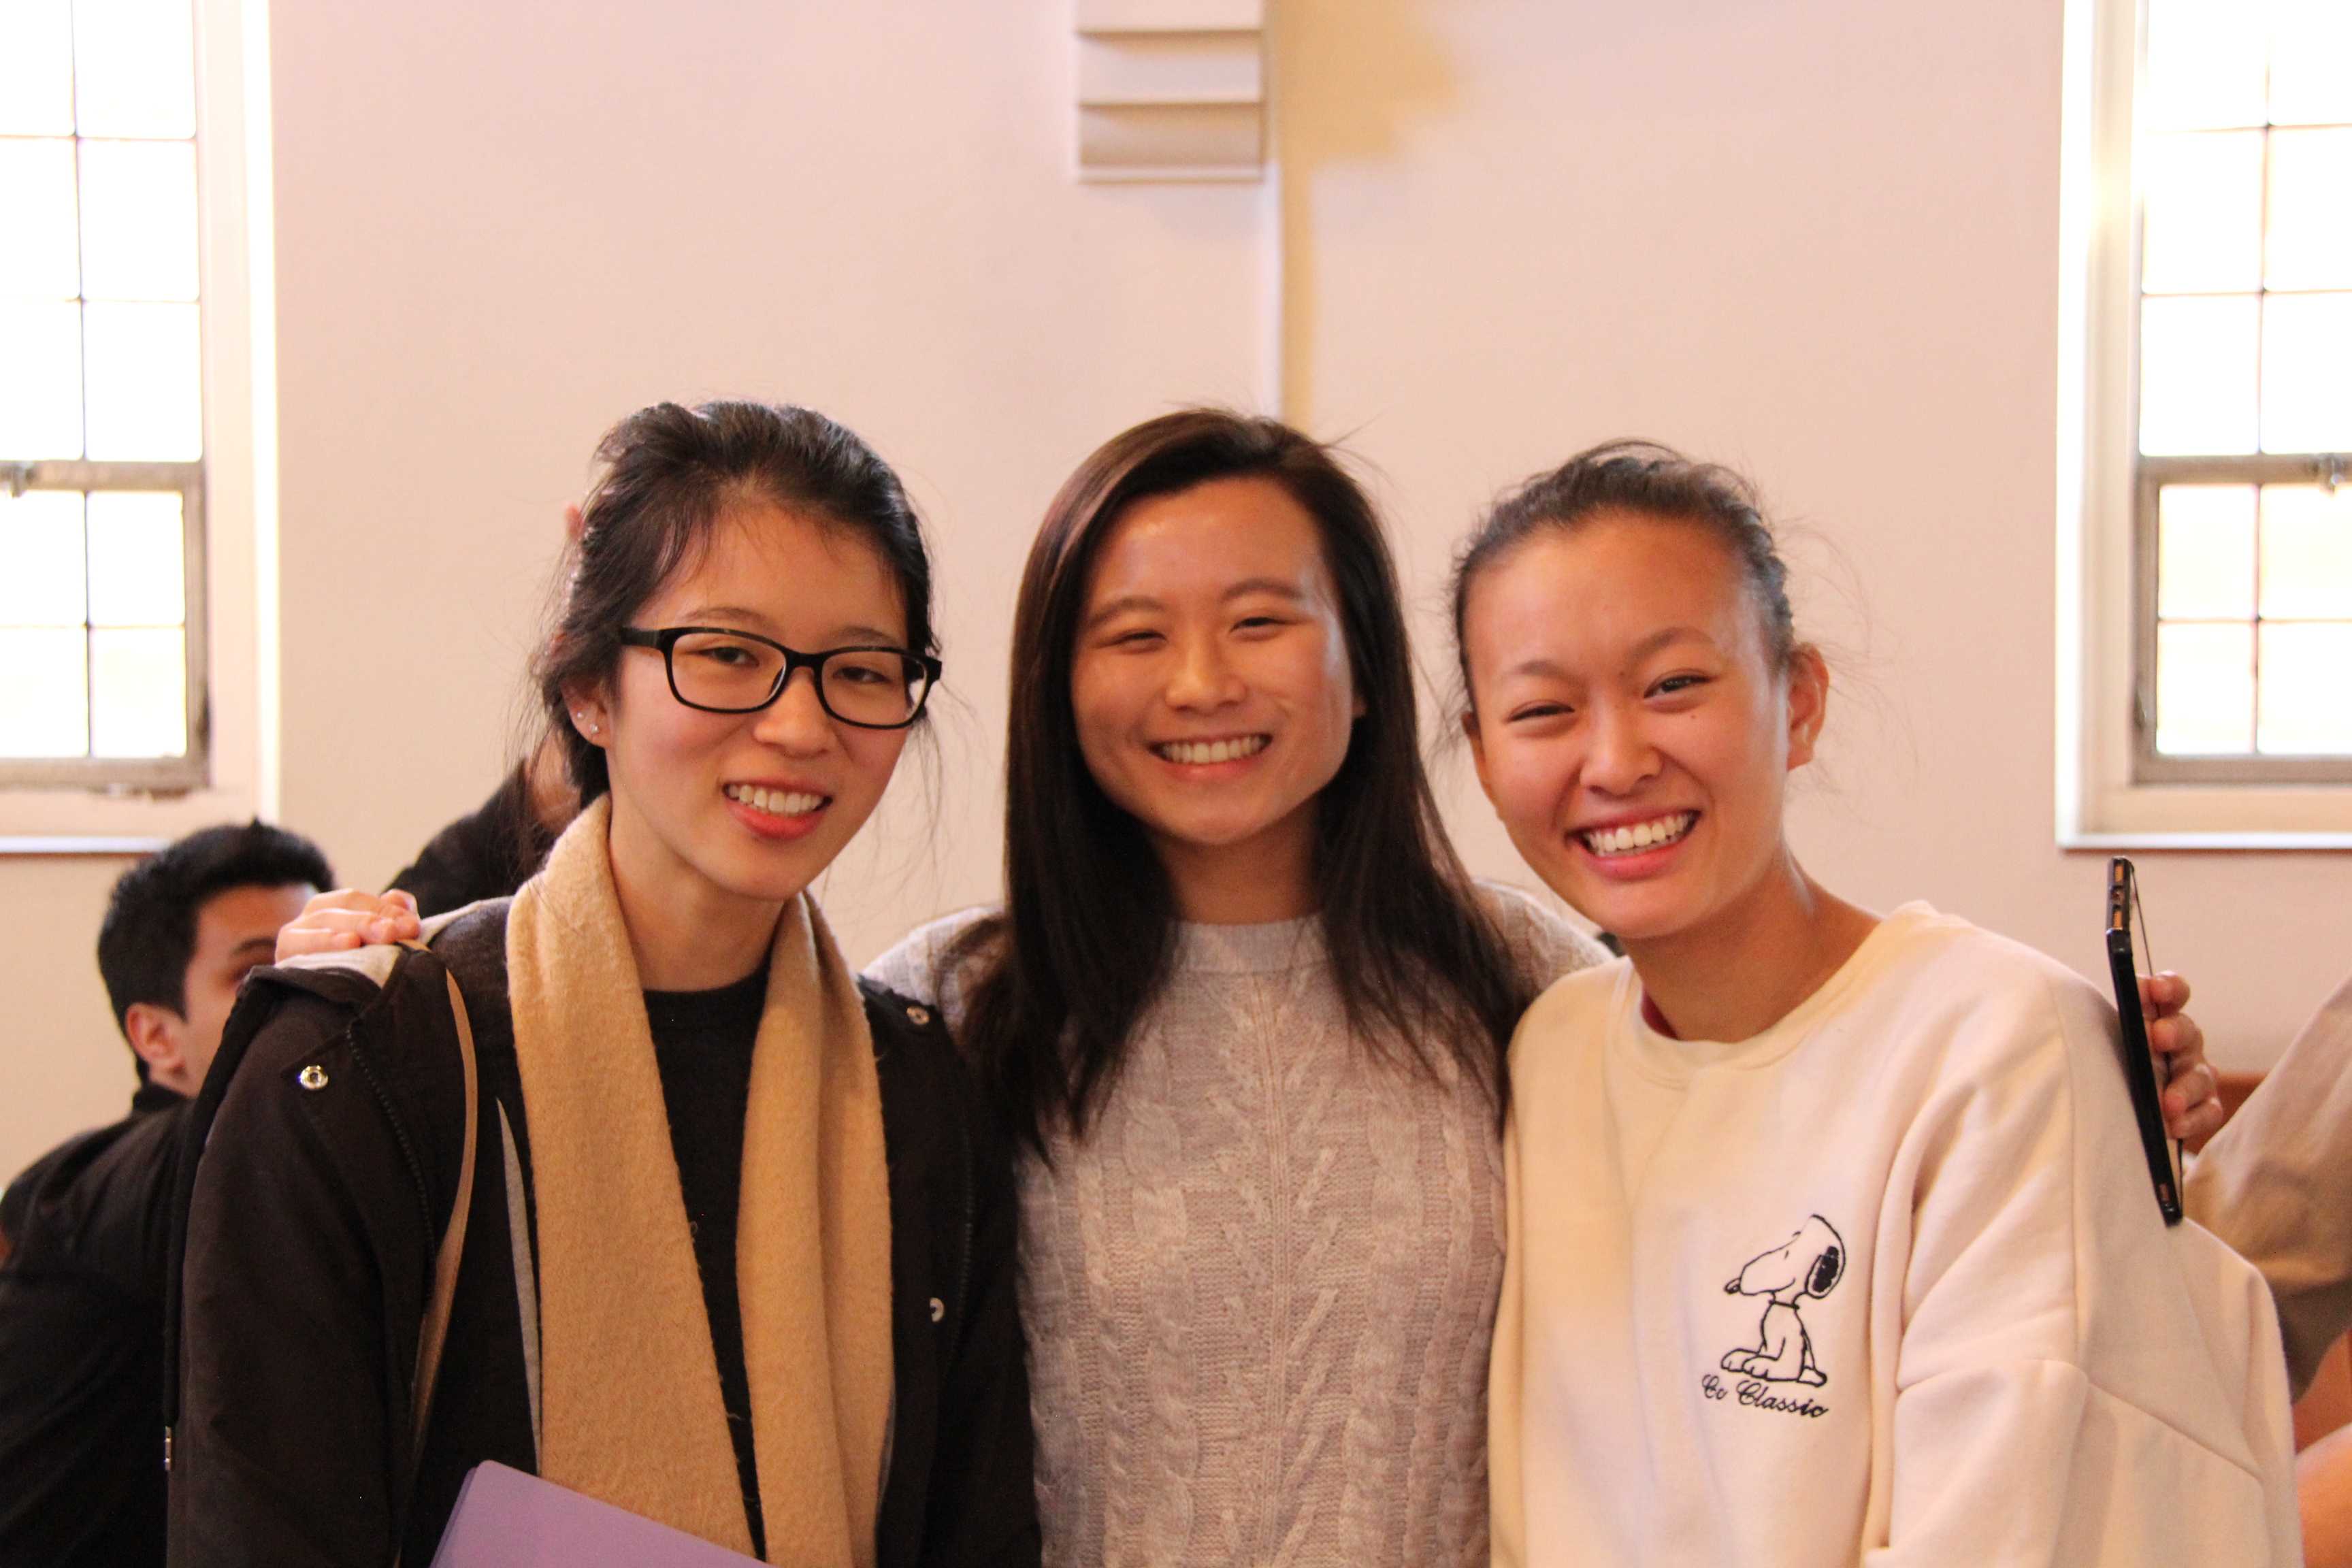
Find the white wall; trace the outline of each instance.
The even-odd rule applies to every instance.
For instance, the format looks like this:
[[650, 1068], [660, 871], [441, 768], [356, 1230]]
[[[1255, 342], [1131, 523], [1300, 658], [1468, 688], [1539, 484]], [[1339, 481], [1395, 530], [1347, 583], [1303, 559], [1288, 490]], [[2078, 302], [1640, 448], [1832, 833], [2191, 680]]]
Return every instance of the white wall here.
[[[1791, 553], [1817, 592], [1801, 603], [1860, 689], [1832, 714], [1827, 772], [1797, 812], [1800, 857], [1832, 887], [1883, 909], [1916, 897], [2017, 936], [2099, 976], [2104, 858], [2053, 847], [2060, 6], [2047, 0], [1885, 5], [1874, 0], [1726, 0], [1609, 8], [1369, 0], [1295, 0], [1288, 13], [1282, 131], [1295, 241], [1294, 410], [1317, 430], [1342, 431], [1388, 474], [1416, 576], [1435, 600], [1449, 542], [1496, 487], [1609, 436], [1647, 434], [1735, 464], [1759, 479], [1776, 511], [1802, 524]], [[2158, 962], [2190, 970], [2215, 1057], [2229, 1066], [2264, 1067], [2352, 963], [2352, 856], [2138, 855]], [[1458, 839], [1480, 869], [1510, 868], [1513, 852], [1465, 776], [1449, 795]], [[1424, 622], [1424, 658], [1441, 662], [1442, 616]]]
[[[1285, 412], [1374, 463], [1425, 622], [1424, 663], [1444, 670], [1438, 598], [1449, 545], [1495, 489], [1598, 437], [1647, 433], [1748, 468], [1779, 508], [1835, 543], [1797, 553], [1832, 591], [1805, 603], [1874, 693], [1832, 717], [1830, 786], [1800, 807], [1800, 851], [1834, 887], [1881, 906], [1923, 896], [2092, 968], [2100, 862], [2052, 847], [2059, 40], [2057, 0], [1721, 0], [1603, 8], [1522, 0], [1283, 0], [1272, 39], [1281, 205], [1258, 186], [1077, 186], [1067, 177], [1070, 67], [1066, 5], [585, 5], [282, 0], [273, 16], [284, 508], [285, 820], [320, 837], [346, 876], [373, 884], [487, 789], [512, 740], [519, 681], [559, 527], [603, 426], [646, 399], [738, 393], [812, 402], [866, 432], [909, 476], [939, 543], [951, 689], [934, 828], [911, 775], [828, 895], [856, 955], [927, 913], [992, 892], [1006, 626], [1021, 550], [1053, 485], [1084, 450], [1126, 423], [1186, 400], [1255, 401], [1276, 326]], [[2143, 856], [2158, 959], [2192, 969], [2217, 1056], [2266, 1062], [2352, 959], [2347, 857]], [[129, 1086], [88, 952], [113, 862], [0, 863], [0, 959], [19, 998], [0, 1104], [0, 1167], [113, 1111]], [[1448, 812], [1478, 869], [1516, 874], [1508, 846], [1457, 768]], [[1267, 321], [1264, 265], [1280, 241], [1282, 321]]]

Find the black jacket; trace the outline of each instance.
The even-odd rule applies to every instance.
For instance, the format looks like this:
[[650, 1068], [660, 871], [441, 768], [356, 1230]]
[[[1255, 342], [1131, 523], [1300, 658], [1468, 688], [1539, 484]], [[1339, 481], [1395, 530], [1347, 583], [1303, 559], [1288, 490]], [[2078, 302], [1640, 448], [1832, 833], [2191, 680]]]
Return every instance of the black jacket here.
[[[204, 1157], [190, 1158], [177, 1326], [170, 1562], [177, 1568], [331, 1565], [428, 1564], [466, 1472], [482, 1459], [537, 1469], [518, 1279], [537, 1275], [530, 1249], [530, 1147], [505, 988], [503, 901], [460, 917], [425, 954], [402, 952], [383, 985], [349, 970], [263, 969], [249, 978], [187, 1132]], [[882, 1099], [892, 1218], [894, 1396], [877, 1564], [1034, 1564], [1039, 1557], [1026, 1382], [1014, 1290], [1014, 1207], [1008, 1157], [944, 1028], [928, 1010], [866, 985]], [[460, 1172], [464, 1099], [442, 964], [457, 976], [476, 1034], [481, 1105], [474, 1199], [424, 1459], [408, 1474], [410, 1386], [434, 1258]]]
[[0, 1205], [0, 1227], [11, 1245], [0, 1275], [0, 1568], [135, 1568], [164, 1560], [164, 1487], [161, 1439], [163, 1333], [170, 1215], [184, 1099], [152, 1083], [138, 1091], [130, 1118], [62, 1144], [11, 1182]]

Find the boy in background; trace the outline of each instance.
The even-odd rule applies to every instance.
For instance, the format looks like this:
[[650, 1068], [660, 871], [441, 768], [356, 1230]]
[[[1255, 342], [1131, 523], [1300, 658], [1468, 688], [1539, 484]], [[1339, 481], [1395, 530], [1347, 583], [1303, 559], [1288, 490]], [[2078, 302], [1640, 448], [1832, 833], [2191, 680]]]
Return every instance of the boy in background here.
[[140, 1079], [125, 1120], [69, 1140], [16, 1177], [0, 1198], [0, 1231], [8, 1249], [0, 1268], [0, 1566], [103, 1564], [122, 1568], [164, 1562], [165, 1475], [162, 1464], [162, 1347], [166, 1263], [182, 1113], [203, 1082], [246, 972], [270, 962], [277, 932], [333, 874], [318, 848], [304, 837], [257, 822], [201, 829], [134, 866], [115, 883], [97, 942], [98, 962]]

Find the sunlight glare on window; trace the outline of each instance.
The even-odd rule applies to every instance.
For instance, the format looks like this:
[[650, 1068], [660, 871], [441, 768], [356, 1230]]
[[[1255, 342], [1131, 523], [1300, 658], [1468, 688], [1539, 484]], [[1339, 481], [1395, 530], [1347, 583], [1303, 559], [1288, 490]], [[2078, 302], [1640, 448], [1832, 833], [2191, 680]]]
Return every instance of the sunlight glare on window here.
[[2149, 293], [2252, 291], [2260, 287], [2263, 263], [2263, 135], [2260, 132], [2183, 132], [2150, 138], [2143, 154], [2146, 172], [2143, 287]]
[[2271, 452], [2319, 452], [2352, 450], [2352, 293], [2268, 296], [2263, 306], [2262, 382], [2263, 448]]
[[26, 301], [0, 299], [0, 340], [9, 350], [0, 356], [0, 459], [78, 458], [82, 453], [80, 307], [70, 301]]
[[2270, 0], [2272, 43], [2268, 77], [2270, 120], [2276, 124], [2352, 124], [2352, 6], [2344, 0]]
[[2253, 616], [2255, 597], [2255, 491], [2252, 486], [2174, 485], [2163, 488], [2159, 504], [2158, 615], [2165, 619], [2245, 619]]
[[[2271, 136], [2271, 162], [2264, 281], [2268, 288], [2284, 289], [2352, 289], [2352, 128], [2274, 131]], [[2352, 61], [2347, 61], [2346, 74], [2352, 77]]]
[[2242, 0], [2147, 0], [2147, 64], [2139, 116], [2145, 129], [2184, 130], [2260, 126], [2265, 122], [2268, 40], [2261, 27], [2247, 26], [2248, 8]]
[[176, 493], [112, 491], [94, 494], [89, 500], [89, 624], [95, 626], [177, 626], [184, 617], [184, 523], [182, 497]]
[[7, 215], [6, 239], [0, 243], [0, 299], [21, 298], [71, 300], [77, 292], [78, 265], [75, 239], [74, 142], [59, 140], [0, 140], [0, 212]]
[[8, 0], [0, 5], [0, 135], [70, 135], [73, 130], [71, 8], [68, 0]]
[[194, 84], [192, 6], [189, 0], [74, 0], [74, 83], [77, 128], [88, 137], [185, 138], [194, 135]]
[[90, 754], [118, 758], [183, 755], [186, 742], [184, 638], [174, 629], [94, 630], [89, 634], [93, 714], [90, 728]]
[[26, 758], [86, 755], [89, 744], [87, 672], [85, 667], [87, 634], [78, 628], [68, 630], [0, 628], [0, 757]]
[[86, 611], [83, 496], [70, 491], [29, 491], [12, 499], [0, 490], [0, 627], [80, 626]]
[[194, 301], [198, 292], [196, 180], [193, 143], [87, 141], [81, 146], [81, 291], [87, 299], [150, 301]]
[[2346, 672], [2352, 669], [2352, 623], [2265, 623], [2262, 627], [2259, 751], [2270, 754], [2352, 755], [2352, 702], [2346, 698]]
[[88, 370], [89, 455], [93, 458], [157, 461], [194, 459], [202, 450], [201, 371], [197, 307], [192, 304], [92, 303], [85, 307], [85, 353]]
[[[2352, 617], [2352, 484], [2341, 484], [2332, 490], [2317, 485], [2263, 487], [2261, 504], [2261, 615], [2270, 618], [2328, 619]], [[2334, 701], [2352, 713], [2352, 664], [2342, 669]]]
[[2254, 723], [2254, 629], [2252, 625], [2162, 624], [2158, 629], [2157, 743], [2161, 752], [2172, 754], [2243, 754], [2252, 745]]
[[2257, 301], [2250, 297], [2146, 299], [2141, 313], [2142, 370], [2140, 447], [2147, 453], [2224, 453], [2253, 451], [2256, 444]]

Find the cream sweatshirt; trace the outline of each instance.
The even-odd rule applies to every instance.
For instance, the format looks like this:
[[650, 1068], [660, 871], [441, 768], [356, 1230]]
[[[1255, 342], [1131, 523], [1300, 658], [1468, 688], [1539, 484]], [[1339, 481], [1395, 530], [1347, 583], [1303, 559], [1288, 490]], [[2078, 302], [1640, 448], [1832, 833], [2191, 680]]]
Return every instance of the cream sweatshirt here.
[[1507, 1258], [1489, 1391], [1494, 1541], [1497, 1563], [1823, 1567], [1834, 1564], [2262, 1565], [2300, 1562], [2284, 1380], [2275, 1321], [2258, 1275], [2195, 1225], [2163, 1226], [2137, 1143], [2111, 1010], [2090, 985], [2041, 955], [1915, 903], [1889, 917], [1822, 989], [1769, 1030], [1737, 1044], [1675, 1040], [1645, 1025], [1637, 977], [1624, 961], [1563, 979], [1532, 1007], [1513, 1045]]

